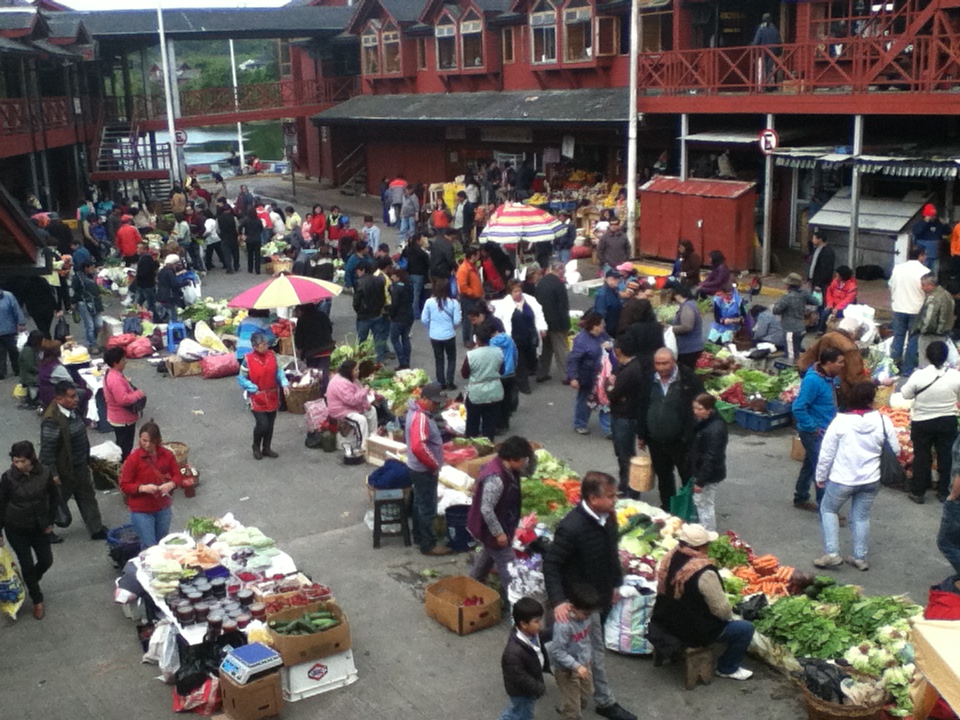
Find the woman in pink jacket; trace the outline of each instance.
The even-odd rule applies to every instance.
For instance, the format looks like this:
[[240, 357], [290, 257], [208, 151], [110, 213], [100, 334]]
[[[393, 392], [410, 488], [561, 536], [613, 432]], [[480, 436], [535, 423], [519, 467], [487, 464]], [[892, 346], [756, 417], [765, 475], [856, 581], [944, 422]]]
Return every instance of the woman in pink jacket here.
[[107, 420], [114, 428], [117, 444], [121, 447], [122, 461], [125, 461], [132, 450], [136, 435], [135, 426], [145, 405], [146, 397], [144, 393], [133, 386], [123, 373], [126, 361], [125, 350], [121, 346], [106, 349], [104, 360], [109, 368], [104, 379], [103, 391], [107, 409]]
[[359, 383], [359, 368], [355, 360], [349, 359], [342, 362], [336, 374], [331, 378], [327, 387], [325, 398], [330, 418], [347, 423], [354, 427], [360, 440], [361, 447], [366, 448], [368, 437], [377, 431], [377, 413], [369, 401], [368, 390]]

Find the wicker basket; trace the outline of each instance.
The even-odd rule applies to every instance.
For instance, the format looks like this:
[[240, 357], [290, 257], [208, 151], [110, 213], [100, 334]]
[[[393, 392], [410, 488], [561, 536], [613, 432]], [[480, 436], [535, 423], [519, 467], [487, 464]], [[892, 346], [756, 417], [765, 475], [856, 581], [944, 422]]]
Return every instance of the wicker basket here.
[[629, 482], [629, 487], [636, 492], [647, 492], [653, 489], [654, 483], [651, 459], [648, 452], [644, 451], [630, 459]]
[[312, 383], [303, 387], [295, 387], [291, 386], [289, 394], [286, 398], [287, 411], [292, 414], [305, 414], [305, 403], [320, 398], [320, 387], [319, 383]]
[[864, 706], [856, 705], [846, 705], [828, 702], [813, 695], [807, 688], [802, 688], [807, 707], [809, 720], [879, 720], [885, 699], [873, 704]]
[[189, 455], [189, 446], [185, 443], [174, 441], [164, 443], [163, 445], [173, 453], [179, 466], [182, 467], [188, 463]]
[[271, 263], [272, 269], [271, 273], [275, 275], [281, 272], [292, 272], [293, 264], [293, 260], [286, 258], [276, 260]]

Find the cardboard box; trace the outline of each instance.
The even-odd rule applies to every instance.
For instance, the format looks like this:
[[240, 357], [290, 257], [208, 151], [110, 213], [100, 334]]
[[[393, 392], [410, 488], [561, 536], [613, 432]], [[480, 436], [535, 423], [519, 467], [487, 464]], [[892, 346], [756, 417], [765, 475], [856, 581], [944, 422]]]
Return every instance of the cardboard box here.
[[280, 672], [284, 699], [293, 702], [349, 685], [357, 680], [358, 676], [351, 649], [339, 654], [316, 661], [309, 661], [295, 666], [282, 668]]
[[279, 354], [287, 356], [294, 356], [294, 349], [292, 337], [288, 336], [279, 338], [278, 344]]
[[476, 480], [479, 479], [480, 470], [489, 462], [493, 459], [494, 455], [488, 455], [484, 456], [480, 456], [458, 463], [453, 467], [465, 473]]
[[169, 356], [164, 360], [169, 374], [173, 377], [198, 376], [202, 374], [201, 369], [201, 365], [199, 361], [186, 361], [177, 356]]
[[224, 713], [233, 720], [258, 720], [279, 715], [284, 705], [280, 671], [272, 671], [243, 685], [238, 685], [228, 676], [221, 671], [219, 678]]
[[383, 465], [388, 457], [393, 455], [406, 456], [406, 446], [404, 442], [399, 442], [383, 436], [373, 435], [368, 440], [366, 459], [367, 463], [378, 467]]
[[[459, 635], [465, 635], [499, 624], [501, 617], [501, 599], [498, 592], [466, 576], [456, 576], [442, 579], [427, 586], [425, 609], [427, 615]], [[475, 596], [482, 598], [483, 603], [475, 606], [463, 606], [463, 600]]]
[[795, 435], [792, 439], [791, 452], [791, 459], [802, 462], [805, 458], [805, 452], [799, 436]]
[[341, 653], [352, 648], [348, 618], [334, 601], [312, 603], [302, 607], [292, 608], [268, 615], [268, 621], [279, 620], [294, 620], [301, 617], [304, 612], [317, 612], [330, 610], [341, 623], [337, 627], [310, 635], [296, 636], [281, 635], [270, 629], [271, 645], [281, 656], [284, 666], [288, 667]]

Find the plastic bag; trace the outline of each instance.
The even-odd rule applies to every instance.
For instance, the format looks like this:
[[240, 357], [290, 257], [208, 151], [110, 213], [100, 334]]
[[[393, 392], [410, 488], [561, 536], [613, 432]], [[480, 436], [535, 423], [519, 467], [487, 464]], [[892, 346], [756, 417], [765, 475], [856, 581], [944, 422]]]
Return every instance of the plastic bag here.
[[162, 647], [165, 642], [168, 635], [174, 635], [171, 622], [166, 619], [162, 619], [156, 626], [150, 638], [149, 644], [145, 652], [142, 657], [141, 663], [158, 664], [160, 660]]
[[53, 335], [53, 339], [63, 343], [70, 334], [70, 328], [69, 324], [64, 317], [60, 316], [57, 320], [54, 326]]
[[956, 369], [956, 368], [960, 367], [960, 352], [958, 352], [956, 343], [949, 339], [946, 343], [948, 351], [947, 358], [945, 364], [950, 368]]
[[184, 301], [187, 306], [195, 304], [201, 300], [202, 298], [201, 286], [199, 281], [193, 281], [182, 287], [182, 292]]
[[54, 526], [64, 529], [70, 526], [72, 522], [72, 514], [58, 487], [57, 491], [58, 503], [54, 513]]
[[179, 343], [176, 354], [183, 360], [192, 361], [198, 360], [209, 354], [209, 350], [201, 345], [197, 342], [189, 338], [185, 338]]
[[211, 716], [221, 708], [221, 696], [219, 686], [219, 677], [206, 677], [204, 682], [189, 692], [182, 694], [175, 689], [173, 693], [173, 709], [174, 713], [191, 712], [204, 716]]
[[604, 640], [606, 648], [621, 654], [634, 655], [645, 655], [653, 653], [653, 645], [646, 636], [652, 614], [656, 597], [655, 587], [642, 582], [629, 585], [639, 590], [636, 597], [623, 597], [613, 605], [604, 624]]
[[319, 431], [328, 418], [329, 415], [326, 403], [322, 397], [318, 399], [304, 402], [305, 419], [306, 425], [309, 431]]
[[23, 350], [27, 342], [29, 336], [29, 332], [23, 331], [17, 334], [16, 345], [18, 352]]
[[130, 333], [122, 333], [122, 334], [111, 336], [107, 341], [106, 346], [107, 348], [120, 347], [125, 347], [137, 339], [137, 335]]
[[669, 506], [669, 510], [670, 514], [680, 518], [686, 523], [696, 522], [697, 514], [693, 498], [693, 488], [694, 484], [691, 479], [670, 499]]
[[229, 351], [221, 340], [211, 329], [206, 322], [201, 320], [196, 323], [193, 330], [195, 339], [203, 346], [217, 353], [228, 353]]
[[12, 553], [6, 546], [0, 546], [0, 611], [14, 619], [25, 599], [25, 589]]
[[397, 215], [395, 207], [390, 206], [388, 210], [387, 219], [387, 224], [391, 226], [395, 225], [397, 222]]
[[236, 358], [233, 354], [211, 354], [201, 359], [201, 372], [204, 379], [214, 379], [238, 375], [240, 370], [240, 365]]
[[678, 347], [672, 327], [668, 327], [663, 330], [664, 346], [671, 351], [676, 358], [678, 354]]
[[133, 341], [126, 345], [125, 351], [128, 358], [137, 359], [147, 357], [153, 354], [154, 350], [151, 340], [147, 337], [136, 337]]

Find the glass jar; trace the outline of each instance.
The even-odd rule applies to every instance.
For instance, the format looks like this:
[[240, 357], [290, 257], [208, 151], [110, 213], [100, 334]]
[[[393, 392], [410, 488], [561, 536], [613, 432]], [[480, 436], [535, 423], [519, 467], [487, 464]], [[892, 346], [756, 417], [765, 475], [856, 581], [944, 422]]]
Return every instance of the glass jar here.
[[194, 605], [194, 609], [197, 623], [206, 623], [210, 608], [208, 603], [200, 601]]
[[266, 621], [266, 606], [262, 603], [253, 603], [249, 606], [248, 610], [254, 619], [262, 621]]
[[240, 589], [237, 594], [237, 598], [242, 606], [247, 607], [253, 603], [254, 599], [253, 591], [248, 589]]
[[251, 614], [245, 613], [240, 613], [236, 618], [237, 627], [240, 629], [246, 628], [252, 620]]

